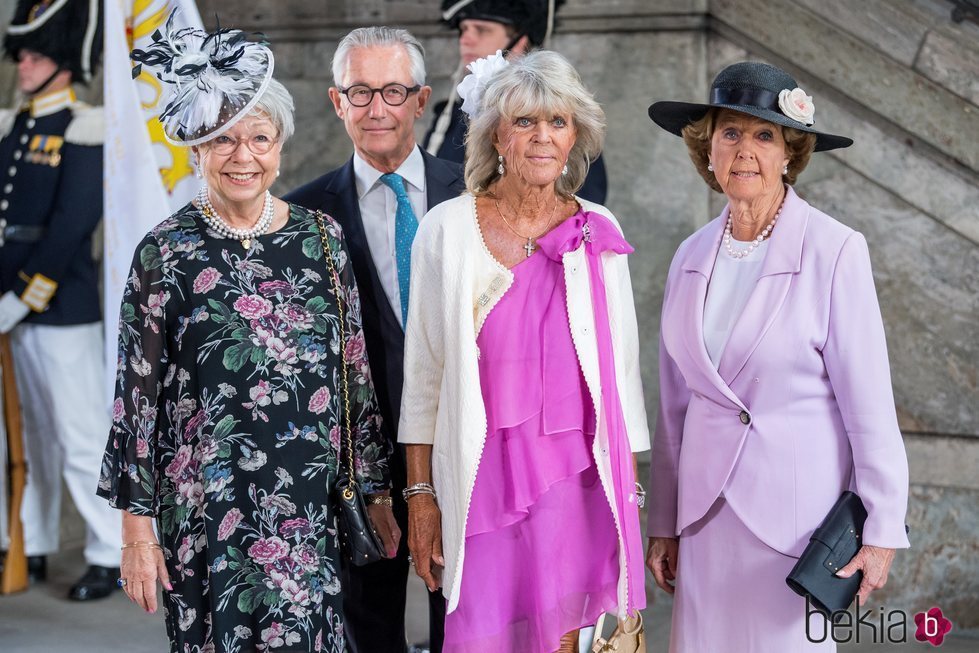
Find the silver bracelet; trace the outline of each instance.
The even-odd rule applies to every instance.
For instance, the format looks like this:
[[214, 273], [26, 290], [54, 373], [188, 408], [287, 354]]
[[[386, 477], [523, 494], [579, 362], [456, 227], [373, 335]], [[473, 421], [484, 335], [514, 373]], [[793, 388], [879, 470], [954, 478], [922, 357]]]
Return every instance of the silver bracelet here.
[[427, 494], [436, 497], [436, 493], [434, 488], [430, 483], [416, 483], [402, 490], [402, 495], [405, 501], [410, 497], [421, 494]]
[[641, 484], [637, 480], [635, 483], [635, 492], [637, 499], [636, 503], [639, 508], [643, 508], [645, 504], [646, 492]]

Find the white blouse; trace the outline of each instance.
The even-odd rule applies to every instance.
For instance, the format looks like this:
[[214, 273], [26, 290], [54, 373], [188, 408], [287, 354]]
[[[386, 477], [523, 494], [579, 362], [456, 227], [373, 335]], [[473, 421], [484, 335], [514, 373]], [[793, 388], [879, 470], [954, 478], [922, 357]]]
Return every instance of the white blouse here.
[[[741, 314], [760, 274], [769, 243], [767, 238], [757, 248], [744, 258], [736, 259], [731, 256], [723, 245], [719, 248], [709, 283], [705, 304], [703, 329], [704, 333], [704, 341], [709, 357], [714, 367], [718, 367], [723, 352], [737, 319]], [[736, 249], [745, 249], [749, 243], [731, 239]]]

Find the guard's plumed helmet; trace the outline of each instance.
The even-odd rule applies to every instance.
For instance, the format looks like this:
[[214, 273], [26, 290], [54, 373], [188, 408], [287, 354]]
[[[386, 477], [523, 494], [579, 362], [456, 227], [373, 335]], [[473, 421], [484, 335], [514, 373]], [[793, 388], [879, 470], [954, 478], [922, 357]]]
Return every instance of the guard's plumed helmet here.
[[87, 83], [95, 73], [101, 55], [103, 35], [101, 0], [19, 0], [3, 43], [6, 56], [16, 60], [21, 49], [32, 50], [50, 58], [61, 68], [71, 72], [73, 81]]

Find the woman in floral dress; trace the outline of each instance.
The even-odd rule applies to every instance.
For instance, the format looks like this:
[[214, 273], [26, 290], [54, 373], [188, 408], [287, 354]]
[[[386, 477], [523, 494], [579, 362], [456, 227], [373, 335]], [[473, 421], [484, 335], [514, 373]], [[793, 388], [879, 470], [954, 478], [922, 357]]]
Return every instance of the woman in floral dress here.
[[[329, 494], [336, 481], [345, 402], [341, 355], [347, 360], [350, 420], [358, 483], [375, 501], [369, 514], [388, 551], [395, 551], [400, 536], [387, 500], [389, 450], [383, 438], [364, 346], [357, 289], [338, 225], [326, 215], [321, 218], [335, 276], [327, 262], [316, 215], [272, 197], [267, 190], [276, 176], [282, 144], [292, 133], [292, 102], [286, 90], [271, 78], [271, 55], [265, 67], [254, 74], [253, 102], [243, 103], [239, 115], [224, 113], [215, 125], [167, 133], [192, 143], [207, 182], [197, 199], [158, 225], [138, 245], [122, 303], [116, 399], [98, 493], [124, 512], [122, 580], [128, 596], [150, 612], [156, 611], [156, 580], [163, 584], [166, 622], [172, 652], [345, 651], [337, 531]], [[244, 44], [229, 30], [207, 53], [213, 63]], [[187, 31], [167, 36], [187, 43], [203, 33]], [[333, 279], [342, 297], [342, 326]], [[244, 41], [245, 48], [266, 48]]]

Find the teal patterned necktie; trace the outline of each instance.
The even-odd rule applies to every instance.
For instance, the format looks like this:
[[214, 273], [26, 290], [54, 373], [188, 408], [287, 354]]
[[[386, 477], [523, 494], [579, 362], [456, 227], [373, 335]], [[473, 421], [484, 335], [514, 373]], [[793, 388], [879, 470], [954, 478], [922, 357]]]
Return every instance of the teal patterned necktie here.
[[397, 200], [397, 206], [395, 226], [395, 239], [397, 270], [401, 304], [402, 324], [406, 326], [409, 295], [410, 279], [410, 262], [411, 246], [418, 227], [418, 222], [411, 205], [402, 177], [395, 173], [388, 173], [381, 176], [380, 180], [394, 192]]

